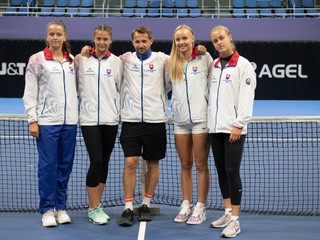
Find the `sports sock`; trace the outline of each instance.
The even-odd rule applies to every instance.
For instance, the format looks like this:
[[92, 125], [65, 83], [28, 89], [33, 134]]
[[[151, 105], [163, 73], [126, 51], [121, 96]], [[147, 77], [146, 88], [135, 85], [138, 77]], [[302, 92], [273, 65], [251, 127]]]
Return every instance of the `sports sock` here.
[[198, 202], [197, 203], [195, 207], [199, 209], [202, 209], [206, 206], [202, 203]]
[[231, 208], [225, 208], [225, 214], [231, 214], [232, 210]]
[[149, 207], [150, 207], [150, 203], [153, 195], [151, 194], [149, 194], [145, 193], [144, 196], [143, 200], [141, 205], [145, 204], [146, 205]]
[[235, 216], [231, 215], [231, 220], [238, 220], [239, 218], [239, 216]]
[[133, 197], [125, 197], [125, 208], [124, 209], [130, 208], [129, 209], [133, 210]]

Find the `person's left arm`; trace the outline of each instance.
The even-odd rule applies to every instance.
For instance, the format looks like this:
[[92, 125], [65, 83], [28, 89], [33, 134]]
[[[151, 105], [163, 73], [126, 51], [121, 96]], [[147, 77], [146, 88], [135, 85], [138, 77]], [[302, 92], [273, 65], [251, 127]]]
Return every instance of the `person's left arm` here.
[[253, 67], [250, 62], [246, 62], [248, 63], [244, 65], [242, 69], [242, 76], [240, 76], [240, 82], [238, 100], [238, 116], [234, 123], [234, 125], [240, 128], [242, 128], [246, 126], [250, 121], [252, 117], [253, 111], [253, 106], [255, 93], [256, 83], [256, 75], [254, 70]]
[[237, 116], [233, 123], [233, 128], [230, 135], [230, 142], [238, 141], [242, 132], [242, 129], [248, 125], [252, 117], [253, 111], [253, 106], [255, 93], [256, 83], [256, 75], [254, 71], [253, 67], [249, 61], [243, 67], [242, 65], [241, 73], [239, 81], [240, 86], [239, 87], [238, 101]]

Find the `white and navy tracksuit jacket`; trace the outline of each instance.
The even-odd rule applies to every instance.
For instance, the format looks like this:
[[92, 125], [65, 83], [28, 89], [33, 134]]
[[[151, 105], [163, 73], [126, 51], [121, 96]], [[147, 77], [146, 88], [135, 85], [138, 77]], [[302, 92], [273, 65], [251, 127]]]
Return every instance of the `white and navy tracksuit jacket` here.
[[123, 83], [121, 97], [121, 122], [135, 122], [158, 123], [167, 122], [167, 117], [166, 113], [167, 107], [167, 97], [165, 88], [164, 69], [168, 56], [161, 52], [153, 52], [150, 50], [146, 55], [140, 56], [136, 53], [128, 52], [120, 56], [123, 63], [124, 74], [123, 75]]
[[48, 48], [47, 48], [31, 56], [28, 63], [25, 76], [26, 80], [25, 85], [25, 89], [23, 99], [29, 124], [31, 122], [38, 121], [38, 125], [70, 125], [77, 124], [78, 120], [78, 103], [76, 87], [76, 74], [73, 62], [70, 64], [70, 60], [61, 62], [53, 59], [52, 55]]
[[208, 123], [209, 133], [231, 133], [231, 129], [235, 126], [243, 129], [241, 134], [247, 134], [247, 126], [252, 117], [255, 90], [256, 86], [256, 75], [252, 65], [249, 61], [235, 52], [226, 66], [221, 70], [220, 58], [214, 60], [209, 77], [210, 95], [209, 99], [208, 118]]
[[167, 73], [166, 75], [166, 79], [172, 87], [172, 99], [171, 110], [173, 118], [175, 124], [180, 125], [191, 123], [207, 122], [208, 94], [208, 78], [210, 67], [212, 63], [212, 58], [209, 53], [203, 55], [199, 55], [195, 49], [193, 52], [192, 58], [188, 61], [183, 70], [183, 75], [184, 79], [179, 81], [171, 81]]
[[93, 51], [89, 58], [80, 55], [79, 53], [75, 58], [75, 62], [77, 70], [77, 78], [80, 109], [80, 116], [79, 118], [81, 126], [112, 125], [116, 125], [119, 123], [120, 111], [120, 93], [122, 81], [123, 67], [121, 60], [116, 56], [112, 54], [108, 51], [105, 57], [98, 59]]

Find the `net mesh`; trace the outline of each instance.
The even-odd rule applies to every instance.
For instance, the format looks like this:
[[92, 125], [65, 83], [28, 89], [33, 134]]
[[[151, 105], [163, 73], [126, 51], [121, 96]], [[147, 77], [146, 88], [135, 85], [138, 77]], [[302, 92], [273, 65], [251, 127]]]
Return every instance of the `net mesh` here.
[[[320, 195], [320, 154], [320, 117], [305, 117], [303, 118], [254, 118], [248, 129], [241, 169], [243, 192], [241, 207], [242, 212], [287, 215], [320, 215], [319, 203]], [[35, 140], [29, 136], [27, 121], [24, 116], [16, 115], [0, 115], [0, 208], [1, 212], [37, 211], [39, 202], [37, 176], [37, 151]], [[159, 180], [152, 203], [179, 206], [182, 200], [180, 185], [180, 164], [175, 147], [172, 123], [167, 123], [167, 135], [168, 141], [166, 158], [160, 161], [160, 173]], [[86, 190], [86, 176], [89, 160], [80, 129], [78, 128], [74, 165], [68, 188], [68, 210], [74, 210], [87, 209], [89, 205]], [[103, 205], [108, 207], [124, 205], [122, 181], [122, 173], [124, 162], [124, 157], [118, 137], [115, 146], [110, 162], [109, 173], [102, 201]], [[222, 210], [223, 206], [212, 154], [210, 153], [209, 166], [211, 177], [211, 184], [206, 208], [213, 210]], [[134, 200], [137, 205], [141, 201], [143, 178], [140, 166], [137, 173], [137, 183]], [[197, 190], [197, 175], [194, 167], [193, 174], [194, 179], [193, 194], [196, 202]]]

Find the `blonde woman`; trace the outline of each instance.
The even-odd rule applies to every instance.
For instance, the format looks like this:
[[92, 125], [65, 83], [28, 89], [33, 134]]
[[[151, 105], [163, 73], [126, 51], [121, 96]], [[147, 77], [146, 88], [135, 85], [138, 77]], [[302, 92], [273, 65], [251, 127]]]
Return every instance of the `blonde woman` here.
[[[173, 39], [172, 47], [170, 55], [167, 79], [172, 88], [171, 108], [174, 124], [174, 128], [175, 142], [181, 165], [181, 184], [183, 201], [180, 207], [180, 211], [173, 221], [178, 222], [187, 222], [187, 224], [200, 224], [206, 220], [206, 208], [205, 206], [210, 183], [210, 179], [208, 167], [208, 163], [209, 141], [207, 123], [208, 87], [207, 85], [210, 66], [212, 62], [212, 57], [207, 53], [200, 55], [196, 48], [194, 48], [195, 38], [193, 31], [188, 25], [180, 25], [175, 29]], [[192, 194], [193, 183], [192, 176], [192, 170], [194, 161], [196, 166], [198, 175], [198, 193], [196, 205], [192, 208], [193, 197]]]

